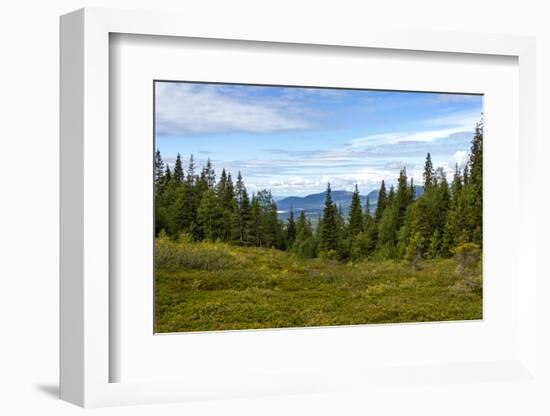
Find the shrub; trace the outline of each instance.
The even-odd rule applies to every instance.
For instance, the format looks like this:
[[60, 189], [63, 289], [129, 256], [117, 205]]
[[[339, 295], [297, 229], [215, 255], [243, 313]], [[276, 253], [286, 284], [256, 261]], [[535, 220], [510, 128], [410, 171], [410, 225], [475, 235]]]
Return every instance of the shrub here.
[[378, 248], [369, 258], [375, 261], [395, 260], [399, 258], [399, 248], [391, 243], [386, 243]]
[[305, 239], [297, 239], [292, 246], [291, 251], [297, 254], [301, 258], [315, 258], [317, 250], [317, 243], [313, 236]]
[[425, 249], [426, 241], [418, 231], [412, 237], [406, 250], [405, 256], [405, 260], [409, 262], [414, 268], [419, 268], [420, 263], [423, 258], [424, 253]]
[[478, 267], [481, 257], [481, 251], [478, 245], [471, 243], [465, 243], [456, 247], [454, 251], [455, 255], [455, 259], [457, 263], [457, 271], [461, 274], [467, 274], [469, 275], [474, 274], [478, 271]]
[[473, 243], [464, 243], [455, 248], [454, 253], [454, 257], [457, 264], [456, 271], [463, 279], [459, 284], [471, 291], [480, 295], [482, 291], [481, 250], [479, 246]]
[[372, 252], [373, 248], [373, 242], [371, 236], [364, 232], [359, 232], [353, 239], [351, 243], [351, 247], [350, 256], [352, 260], [358, 260], [366, 257]]
[[166, 236], [159, 236], [155, 242], [155, 261], [157, 267], [178, 267], [205, 270], [221, 270], [230, 267], [236, 263], [237, 259], [221, 244], [209, 243], [189, 243], [188, 239], [184, 237], [180, 237], [177, 241], [172, 240]]
[[332, 250], [324, 251], [319, 251], [319, 257], [323, 259], [330, 260], [338, 260], [339, 258], [338, 252], [336, 250], [330, 249]]

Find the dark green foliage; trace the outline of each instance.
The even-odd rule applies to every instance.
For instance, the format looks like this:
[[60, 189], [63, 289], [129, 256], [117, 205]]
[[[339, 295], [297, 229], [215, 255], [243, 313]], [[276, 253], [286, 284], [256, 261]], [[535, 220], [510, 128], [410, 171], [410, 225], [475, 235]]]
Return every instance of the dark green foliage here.
[[355, 190], [352, 196], [351, 204], [349, 212], [349, 231], [351, 236], [354, 236], [362, 232], [363, 228], [363, 217], [359, 193], [357, 185], [355, 185]]
[[236, 203], [233, 220], [234, 240], [238, 241], [242, 244], [250, 242], [249, 237], [250, 207], [250, 203], [246, 188], [243, 181], [241, 174], [239, 170], [234, 192]]
[[381, 247], [391, 248], [395, 246], [396, 239], [397, 225], [397, 212], [395, 207], [388, 205], [383, 214], [378, 224], [378, 246]]
[[173, 178], [176, 182], [181, 183], [184, 179], [184, 174], [180, 155], [178, 152], [174, 167], [173, 176]]
[[327, 186], [325, 204], [322, 220], [320, 226], [320, 230], [319, 251], [321, 255], [333, 256], [331, 251], [335, 252], [338, 248], [338, 234], [337, 211], [332, 201], [330, 183]]
[[291, 208], [289, 217], [287, 221], [286, 230], [286, 237], [287, 243], [290, 247], [293, 244], [296, 238], [296, 224], [294, 220], [294, 213], [292, 209], [293, 208]]
[[154, 176], [155, 192], [159, 192], [160, 188], [161, 187], [163, 183], [164, 173], [165, 166], [159, 150], [158, 149], [155, 153], [154, 164]]
[[389, 191], [386, 204], [386, 208], [390, 207], [391, 208], [393, 207], [395, 196], [394, 186], [392, 184], [390, 187], [390, 191]]
[[441, 234], [440, 229], [436, 229], [430, 240], [430, 244], [428, 252], [428, 257], [431, 258], [436, 258], [440, 256], [441, 252], [442, 238]]
[[247, 225], [248, 233], [248, 242], [256, 246], [261, 246], [262, 242], [262, 236], [263, 232], [262, 223], [262, 214], [260, 206], [257, 198], [253, 193], [251, 204], [250, 215], [249, 220]]
[[262, 190], [255, 196], [259, 207], [261, 227], [260, 242], [259, 246], [264, 247], [284, 248], [284, 244], [282, 227], [278, 220], [277, 211], [277, 207], [273, 199], [270, 191]]
[[297, 238], [308, 238], [313, 236], [313, 234], [312, 227], [310, 222], [307, 218], [306, 220], [305, 212], [302, 210], [300, 213], [299, 218], [297, 223], [296, 232]]
[[451, 190], [453, 201], [456, 203], [462, 189], [462, 178], [460, 170], [457, 163], [456, 165], [455, 163], [455, 172], [453, 177], [453, 181], [451, 186]]
[[469, 164], [470, 170], [470, 191], [472, 195], [471, 199], [472, 205], [470, 206], [471, 212], [470, 211], [469, 225], [472, 229], [472, 241], [482, 248], [482, 226], [483, 186], [483, 173], [482, 169], [483, 149], [483, 120], [476, 126], [476, 133], [472, 142]]
[[412, 196], [411, 189], [408, 185], [407, 177], [405, 167], [400, 171], [399, 175], [397, 192], [395, 196], [395, 212], [397, 224], [396, 225], [399, 229], [403, 224], [406, 210], [412, 201]]
[[377, 205], [375, 213], [375, 220], [378, 221], [380, 220], [385, 209], [387, 204], [387, 196], [386, 191], [385, 184], [384, 180], [382, 180], [380, 189], [378, 194], [378, 198]]
[[432, 154], [428, 153], [426, 158], [423, 175], [424, 186], [427, 191], [433, 184], [434, 180], [434, 170], [433, 165], [431, 159], [431, 155]]
[[172, 239], [185, 234], [195, 241], [208, 240], [220, 240], [243, 246], [247, 245], [291, 251], [303, 258], [321, 257], [325, 259], [358, 261], [367, 258], [380, 260], [391, 259], [405, 259], [417, 266], [424, 258], [448, 258], [454, 256], [457, 245], [472, 244], [482, 248], [482, 199], [483, 185], [482, 170], [483, 120], [477, 125], [471, 146], [469, 159], [462, 172], [457, 165], [450, 185], [442, 168], [434, 168], [431, 155], [427, 154], [423, 173], [424, 193], [416, 199], [413, 179], [407, 177], [405, 168], [400, 170], [396, 185], [391, 185], [387, 193], [385, 181], [381, 182], [375, 211], [371, 214], [370, 202], [367, 198], [364, 214], [361, 207], [359, 188], [355, 185], [348, 216], [344, 218], [342, 206], [336, 206], [332, 199], [330, 184], [327, 184], [323, 213], [314, 228], [302, 210], [297, 220], [292, 209], [285, 223], [278, 219], [277, 206], [269, 190], [260, 190], [250, 200], [240, 171], [234, 184], [230, 173], [223, 168], [217, 182], [213, 165], [209, 159], [199, 175], [192, 155], [185, 175], [179, 153], [172, 171], [163, 161], [159, 151], [155, 151], [154, 164], [155, 208], [155, 227], [157, 236], [162, 231]]
[[202, 230], [202, 234], [205, 239], [213, 241], [222, 237], [223, 227], [223, 209], [218, 197], [212, 189], [208, 189], [202, 196], [197, 213], [197, 221]]
[[482, 175], [483, 120], [476, 127], [476, 133], [472, 140], [469, 160], [461, 174], [456, 166], [451, 191], [451, 199], [443, 233], [441, 253], [443, 257], [450, 257], [453, 253], [455, 247], [467, 243], [473, 243], [482, 248], [482, 210], [483, 202]]
[[302, 258], [314, 258], [317, 254], [317, 240], [313, 233], [311, 222], [306, 217], [303, 209], [300, 213], [296, 226], [296, 238], [291, 248], [292, 251]]

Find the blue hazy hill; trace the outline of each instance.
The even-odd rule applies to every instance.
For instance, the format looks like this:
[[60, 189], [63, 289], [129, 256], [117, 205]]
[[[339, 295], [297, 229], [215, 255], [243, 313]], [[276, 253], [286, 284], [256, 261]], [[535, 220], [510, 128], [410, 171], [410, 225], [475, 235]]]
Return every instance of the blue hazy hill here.
[[[321, 192], [302, 197], [292, 196], [286, 197], [277, 201], [278, 213], [280, 219], [286, 219], [292, 207], [296, 217], [303, 209], [307, 217], [316, 220], [323, 211], [325, 200], [325, 192]], [[340, 190], [336, 190], [331, 193], [333, 202], [341, 207], [345, 215], [347, 215], [353, 194], [351, 191]], [[378, 198], [378, 191], [374, 190], [365, 195], [360, 195], [361, 203], [364, 209], [366, 205], [366, 199], [369, 198], [369, 202], [372, 213], [376, 207]], [[421, 186], [415, 186], [415, 197], [420, 197], [423, 193], [425, 189]]]

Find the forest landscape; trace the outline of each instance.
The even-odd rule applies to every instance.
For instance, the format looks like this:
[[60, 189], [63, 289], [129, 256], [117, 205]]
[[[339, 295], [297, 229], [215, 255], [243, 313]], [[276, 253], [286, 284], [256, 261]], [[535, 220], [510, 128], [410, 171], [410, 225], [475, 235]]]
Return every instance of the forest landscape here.
[[482, 319], [483, 97], [479, 95], [252, 85], [155, 81], [155, 138], [154, 161], [155, 222], [155, 332], [178, 332], [468, 320]]

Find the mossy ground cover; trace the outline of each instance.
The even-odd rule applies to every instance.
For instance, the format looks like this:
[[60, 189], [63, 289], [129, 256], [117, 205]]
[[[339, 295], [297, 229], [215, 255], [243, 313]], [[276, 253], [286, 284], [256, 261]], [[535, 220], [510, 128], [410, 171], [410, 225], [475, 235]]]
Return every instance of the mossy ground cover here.
[[158, 239], [156, 245], [155, 301], [155, 332], [174, 332], [294, 327], [482, 319], [481, 277], [459, 274], [456, 261], [452, 259], [425, 260], [417, 267], [398, 261], [367, 261], [348, 263], [318, 259], [301, 259], [292, 253], [271, 249], [235, 246], [223, 243], [201, 242], [176, 242], [166, 239]]

